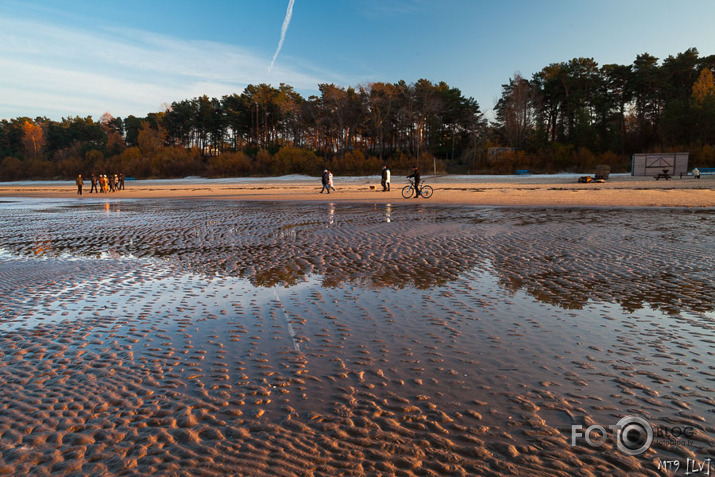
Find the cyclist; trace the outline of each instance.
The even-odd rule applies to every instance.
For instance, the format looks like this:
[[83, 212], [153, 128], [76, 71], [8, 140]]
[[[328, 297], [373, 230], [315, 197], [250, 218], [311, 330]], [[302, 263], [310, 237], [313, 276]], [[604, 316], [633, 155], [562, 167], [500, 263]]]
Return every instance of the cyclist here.
[[419, 187], [421, 179], [420, 173], [417, 166], [414, 166], [414, 170], [412, 174], [407, 176], [407, 178], [413, 178], [415, 183], [415, 198], [419, 198], [420, 193], [420, 189]]

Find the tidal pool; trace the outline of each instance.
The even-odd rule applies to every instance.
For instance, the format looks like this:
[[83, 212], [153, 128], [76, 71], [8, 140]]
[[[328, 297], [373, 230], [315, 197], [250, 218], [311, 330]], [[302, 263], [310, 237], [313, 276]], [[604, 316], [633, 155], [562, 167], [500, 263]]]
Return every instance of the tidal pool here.
[[[267, 475], [505, 475], [521, 473], [531, 475], [660, 475], [658, 465], [667, 460], [704, 462], [713, 455], [714, 264], [711, 210], [680, 209], [535, 209], [398, 205], [292, 204], [195, 201], [70, 200], [23, 199], [0, 202], [0, 458], [0, 471], [39, 473], [183, 473]], [[656, 434], [637, 456], [622, 450], [618, 435], [608, 435], [601, 446], [590, 446], [582, 434], [595, 425], [607, 429], [629, 415], [646, 419]], [[688, 434], [673, 438], [675, 428]]]

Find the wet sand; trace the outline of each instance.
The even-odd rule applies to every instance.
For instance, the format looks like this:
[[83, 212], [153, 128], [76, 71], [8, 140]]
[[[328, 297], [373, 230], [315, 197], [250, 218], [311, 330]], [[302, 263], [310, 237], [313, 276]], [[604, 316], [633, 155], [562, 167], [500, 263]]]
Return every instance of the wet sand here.
[[[715, 207], [715, 175], [704, 175], [699, 181], [690, 177], [656, 181], [650, 177], [615, 176], [605, 183], [578, 184], [575, 177], [531, 176], [495, 180], [487, 176], [428, 176], [424, 182], [434, 187], [435, 192], [429, 203], [437, 204], [528, 206], [655, 207]], [[401, 197], [401, 189], [408, 182], [402, 177], [394, 177], [390, 192], [383, 192], [378, 178], [345, 178], [336, 177], [336, 193], [320, 194], [319, 179], [304, 178], [299, 180], [283, 181], [273, 179], [241, 181], [203, 180], [195, 183], [176, 181], [128, 181], [125, 190], [107, 195], [128, 198], [189, 198], [268, 201], [325, 201], [353, 203], [391, 203], [408, 200]], [[40, 197], [57, 198], [76, 197], [76, 188], [72, 182], [64, 183], [0, 184], [0, 197]], [[84, 197], [93, 197], [88, 183], [84, 189]]]
[[[712, 210], [697, 208], [616, 209], [445, 206], [418, 200], [386, 204], [181, 200], [124, 200], [119, 193], [100, 200], [9, 198], [0, 200], [0, 470], [4, 474], [368, 475], [664, 475], [656, 467], [659, 459], [704, 460], [713, 456], [715, 317], [713, 270]], [[626, 415], [645, 416], [653, 425], [689, 427], [689, 440], [656, 443], [639, 456], [620, 453], [613, 438], [597, 449], [580, 440], [571, 446], [571, 425], [612, 425]]]

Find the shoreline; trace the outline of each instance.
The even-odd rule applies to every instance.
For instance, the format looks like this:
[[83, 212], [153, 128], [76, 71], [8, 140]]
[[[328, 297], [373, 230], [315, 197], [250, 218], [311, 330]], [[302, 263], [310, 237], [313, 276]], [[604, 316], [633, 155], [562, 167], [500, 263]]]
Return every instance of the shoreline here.
[[101, 194], [89, 193], [90, 186], [85, 184], [83, 196], [78, 197], [73, 181], [41, 183], [37, 182], [0, 183], [0, 197], [58, 198], [147, 199], [203, 199], [284, 202], [393, 203], [397, 202], [442, 205], [525, 206], [550, 207], [664, 207], [707, 208], [715, 207], [715, 176], [704, 176], [698, 180], [690, 178], [657, 181], [650, 177], [617, 176], [604, 183], [578, 184], [574, 177], [536, 176], [507, 180], [501, 177], [496, 181], [490, 181], [489, 177], [442, 176], [425, 178], [424, 182], [433, 186], [435, 192], [431, 199], [403, 199], [401, 189], [407, 183], [402, 176], [393, 181], [391, 191], [383, 193], [377, 176], [354, 178], [336, 178], [337, 192], [321, 195], [319, 179], [299, 175], [293, 179], [274, 178], [256, 179], [135, 180], [126, 182], [126, 189], [115, 193]]

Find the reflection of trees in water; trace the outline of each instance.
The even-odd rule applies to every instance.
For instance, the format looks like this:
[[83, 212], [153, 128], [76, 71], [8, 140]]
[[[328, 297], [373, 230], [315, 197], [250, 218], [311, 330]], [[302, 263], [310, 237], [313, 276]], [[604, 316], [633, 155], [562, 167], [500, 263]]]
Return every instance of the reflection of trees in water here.
[[[619, 285], [617, 279], [598, 279], [571, 281], [567, 279], [568, 274], [562, 270], [531, 274], [522, 270], [519, 274], [527, 277], [517, 276], [503, 263], [501, 268], [497, 268], [500, 279], [499, 283], [505, 288], [514, 292], [521, 289], [541, 302], [567, 309], [582, 309], [591, 300], [618, 303], [625, 311], [632, 312], [643, 308], [646, 304], [670, 314], [678, 314], [682, 309], [705, 313], [713, 309], [713, 305], [706, 297], [715, 295], [715, 289], [706, 281], [673, 280], [670, 273], [652, 275], [639, 280], [625, 282]], [[664, 284], [671, 283], [672, 288]]]
[[281, 204], [248, 204], [173, 201], [125, 203], [120, 214], [109, 214], [92, 204], [40, 215], [28, 221], [26, 212], [6, 217], [7, 226], [0, 231], [3, 246], [26, 256], [36, 253], [38, 240], [42, 241], [44, 253], [96, 256], [103, 253], [161, 258], [193, 272], [246, 278], [255, 286], [291, 286], [311, 275], [322, 275], [322, 286], [337, 287], [347, 282], [362, 286], [430, 289], [456, 279], [466, 271], [488, 267], [507, 290], [523, 290], [540, 301], [568, 309], [580, 309], [590, 300], [616, 302], [631, 311], [647, 304], [673, 314], [681, 310], [710, 311], [714, 305], [708, 298], [715, 294], [711, 282], [712, 258], [709, 254], [708, 221], [698, 214], [676, 214], [669, 211], [615, 211], [397, 207], [393, 206], [332, 206]]
[[407, 248], [397, 236], [391, 242], [393, 248], [375, 246], [369, 243], [370, 237], [354, 231], [350, 239], [334, 237], [328, 240], [314, 240], [298, 241], [274, 248], [267, 254], [257, 248], [246, 250], [236, 260], [219, 263], [210, 260], [203, 262], [210, 267], [218, 265], [220, 269], [207, 271], [246, 278], [255, 286], [294, 285], [308, 275], [322, 275], [322, 286], [337, 287], [347, 282], [372, 287], [394, 287], [401, 288], [410, 286], [422, 289], [427, 289], [458, 278], [459, 274], [478, 265], [475, 260], [464, 260], [460, 252], [453, 252], [444, 256], [430, 256], [429, 250], [441, 245], [423, 241], [424, 251], [416, 252]]
[[555, 211], [552, 221], [545, 222], [537, 218], [531, 220], [526, 229], [519, 227], [502, 236], [499, 245], [502, 249], [491, 257], [495, 272], [499, 276], [501, 285], [512, 291], [522, 289], [540, 301], [569, 309], [581, 309], [591, 300], [619, 303], [627, 312], [643, 308], [645, 304], [668, 313], [679, 313], [682, 309], [700, 312], [710, 311], [715, 307], [711, 299], [715, 292], [711, 277], [712, 257], [706, 252], [711, 246], [708, 242], [708, 224], [697, 214], [675, 214], [671, 211], [589, 211], [599, 216], [587, 222], [582, 220], [585, 211]]

